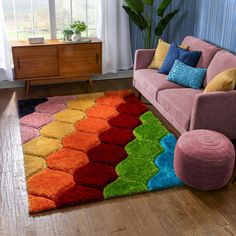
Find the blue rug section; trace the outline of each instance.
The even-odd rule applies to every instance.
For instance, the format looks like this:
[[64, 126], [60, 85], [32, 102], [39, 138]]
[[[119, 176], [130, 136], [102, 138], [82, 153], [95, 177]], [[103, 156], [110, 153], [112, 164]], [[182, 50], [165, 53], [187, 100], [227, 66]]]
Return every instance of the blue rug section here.
[[160, 171], [154, 176], [150, 179], [148, 183], [148, 187], [149, 191], [157, 190], [160, 189], [164, 189], [177, 186], [182, 186], [183, 182], [177, 177], [175, 173], [173, 164], [174, 160], [174, 149], [177, 141], [173, 134], [169, 134], [163, 138], [160, 143], [163, 148], [164, 148], [165, 152], [156, 157], [155, 164], [157, 166]]

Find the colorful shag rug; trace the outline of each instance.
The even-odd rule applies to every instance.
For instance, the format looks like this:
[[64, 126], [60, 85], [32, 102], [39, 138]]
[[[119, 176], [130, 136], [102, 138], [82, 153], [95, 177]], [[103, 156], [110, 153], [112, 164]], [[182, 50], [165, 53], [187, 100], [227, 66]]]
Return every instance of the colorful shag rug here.
[[88, 94], [75, 96], [50, 97], [44, 99], [22, 100], [18, 101], [19, 114], [20, 118], [21, 137], [23, 145], [25, 170], [29, 200], [29, 212], [34, 213], [71, 205], [96, 201], [132, 194], [168, 188], [183, 185], [175, 174], [173, 166], [173, 156], [176, 139], [144, 105], [129, 91], [120, 91]]

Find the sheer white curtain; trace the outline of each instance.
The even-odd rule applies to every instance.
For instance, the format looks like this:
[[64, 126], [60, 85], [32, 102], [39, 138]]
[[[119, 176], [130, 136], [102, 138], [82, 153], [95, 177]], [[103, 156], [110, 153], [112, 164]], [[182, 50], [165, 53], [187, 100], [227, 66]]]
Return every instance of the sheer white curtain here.
[[0, 1], [0, 81], [7, 80], [13, 80], [12, 70], [11, 66], [10, 57], [10, 50], [9, 45], [7, 39], [5, 28], [4, 14], [3, 13], [2, 1]]
[[114, 73], [120, 70], [126, 70], [131, 68], [133, 64], [132, 60], [132, 56], [130, 38], [130, 34], [129, 21], [128, 16], [122, 7], [124, 0], [98, 0], [98, 18], [97, 33], [97, 37], [102, 40], [103, 46], [103, 74], [111, 72]]

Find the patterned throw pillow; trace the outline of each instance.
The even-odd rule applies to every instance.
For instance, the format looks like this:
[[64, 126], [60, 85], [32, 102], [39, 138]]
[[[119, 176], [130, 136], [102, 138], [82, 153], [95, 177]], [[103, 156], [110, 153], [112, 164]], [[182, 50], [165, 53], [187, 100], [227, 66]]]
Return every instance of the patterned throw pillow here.
[[174, 64], [175, 60], [179, 60], [179, 61], [184, 63], [192, 67], [195, 67], [200, 59], [201, 53], [200, 51], [191, 51], [181, 48], [177, 45], [174, 43], [172, 43], [170, 47], [166, 57], [159, 71], [157, 72], [164, 74], [168, 74], [172, 68]]
[[196, 89], [200, 89], [202, 86], [203, 82], [207, 69], [203, 68], [194, 68], [183, 63], [177, 60], [176, 60], [167, 78], [167, 80], [171, 81], [184, 86]]

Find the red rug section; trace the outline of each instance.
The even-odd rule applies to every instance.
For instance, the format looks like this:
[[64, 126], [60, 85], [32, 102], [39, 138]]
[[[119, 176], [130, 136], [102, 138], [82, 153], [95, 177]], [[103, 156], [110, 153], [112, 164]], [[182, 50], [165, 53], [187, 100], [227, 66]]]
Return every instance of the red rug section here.
[[88, 163], [87, 165], [78, 169], [73, 175], [75, 183], [79, 185], [87, 186], [103, 190], [104, 187], [108, 184], [112, 182], [118, 177], [113, 167], [107, 165], [95, 163]]
[[101, 144], [91, 149], [87, 154], [91, 162], [100, 163], [106, 164], [114, 167], [128, 156], [125, 150], [121, 147], [114, 145], [102, 143]]
[[134, 136], [132, 130], [119, 128], [112, 127], [110, 128], [99, 135], [99, 137], [100, 141], [105, 143], [122, 146], [124, 147], [127, 144], [134, 139]]
[[72, 205], [82, 203], [86, 203], [94, 201], [99, 201], [104, 199], [102, 191], [100, 191], [100, 190], [88, 187], [75, 185], [75, 186], [64, 192], [63, 193], [60, 197], [56, 203], [57, 207], [68, 205]]
[[113, 118], [112, 118], [107, 122], [111, 125], [109, 126], [121, 128], [132, 129], [132, 130], [141, 124], [141, 122], [137, 117], [130, 115], [121, 113], [117, 116]]
[[145, 112], [148, 110], [143, 104], [139, 102], [134, 103], [128, 102], [129, 103], [121, 104], [121, 105], [117, 107], [117, 111], [120, 113], [122, 113], [129, 114], [134, 116], [139, 117]]

